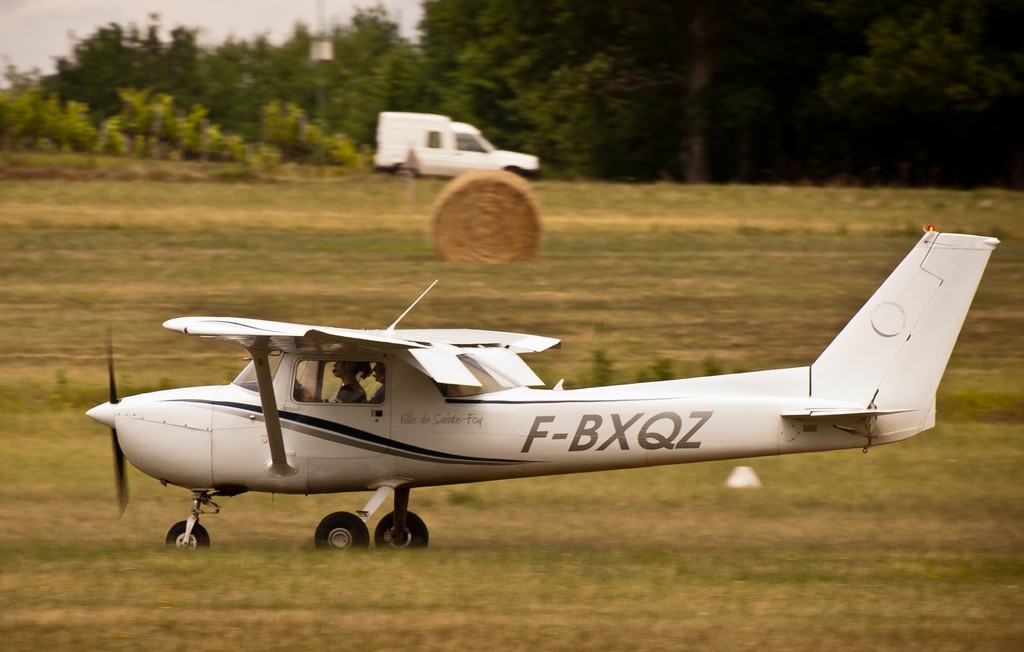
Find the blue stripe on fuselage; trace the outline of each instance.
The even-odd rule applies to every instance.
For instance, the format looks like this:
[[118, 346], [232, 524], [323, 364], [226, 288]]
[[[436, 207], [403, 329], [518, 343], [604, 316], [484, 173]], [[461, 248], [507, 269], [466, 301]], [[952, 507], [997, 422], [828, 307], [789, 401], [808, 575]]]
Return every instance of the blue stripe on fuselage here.
[[[374, 449], [390, 449], [388, 454], [397, 454], [409, 457], [420, 457], [455, 463], [498, 464], [522, 464], [528, 461], [496, 458], [485, 458], [453, 454], [424, 448], [371, 433], [337, 422], [288, 411], [280, 411], [279, 415], [284, 425], [290, 423], [315, 428], [363, 444], [362, 448]], [[183, 402], [208, 404], [214, 407], [222, 407], [263, 414], [262, 406], [237, 402], [196, 399], [174, 399], [170, 402]], [[341, 439], [331, 439], [340, 443], [348, 443]], [[300, 432], [293, 428], [288, 428], [294, 432]]]

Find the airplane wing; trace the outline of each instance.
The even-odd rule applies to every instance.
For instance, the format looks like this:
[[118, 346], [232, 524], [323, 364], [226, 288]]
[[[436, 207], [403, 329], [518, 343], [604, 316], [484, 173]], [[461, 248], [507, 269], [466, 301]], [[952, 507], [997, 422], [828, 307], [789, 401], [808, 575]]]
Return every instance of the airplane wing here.
[[559, 339], [511, 332], [467, 329], [408, 329], [391, 331], [396, 336], [411, 340], [425, 342], [442, 342], [453, 346], [466, 347], [502, 347], [516, 353], [538, 352], [553, 348], [560, 348], [561, 344]]
[[199, 316], [170, 319], [163, 324], [165, 328], [194, 336], [227, 341], [246, 348], [270, 348], [300, 353], [395, 351], [404, 352], [414, 365], [437, 382], [477, 386], [481, 385], [460, 358], [468, 356], [500, 372], [517, 383], [528, 386], [544, 384], [519, 357], [520, 353], [537, 352], [561, 346], [558, 339], [511, 332], [463, 329], [356, 330], [245, 318]]
[[217, 317], [186, 317], [167, 320], [163, 327], [190, 335], [227, 341], [249, 348], [256, 342], [268, 343], [274, 348], [289, 352], [322, 352], [326, 350], [339, 350], [344, 348], [363, 347], [373, 349], [415, 348], [422, 345], [392, 336], [378, 336], [375, 332], [312, 326], [292, 323], [243, 318]]

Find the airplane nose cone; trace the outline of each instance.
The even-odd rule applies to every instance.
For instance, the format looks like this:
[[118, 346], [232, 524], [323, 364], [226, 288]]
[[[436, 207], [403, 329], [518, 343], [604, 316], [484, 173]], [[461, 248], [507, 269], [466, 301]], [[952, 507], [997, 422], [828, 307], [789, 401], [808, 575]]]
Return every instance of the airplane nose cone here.
[[106, 402], [92, 408], [86, 412], [87, 416], [100, 423], [110, 428], [115, 428], [115, 419], [117, 412], [116, 404]]

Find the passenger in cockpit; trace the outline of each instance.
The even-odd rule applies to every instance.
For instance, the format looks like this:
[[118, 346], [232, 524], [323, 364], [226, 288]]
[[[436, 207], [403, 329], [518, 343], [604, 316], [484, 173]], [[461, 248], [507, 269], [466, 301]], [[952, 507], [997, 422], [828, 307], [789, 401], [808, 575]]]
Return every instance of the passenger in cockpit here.
[[371, 403], [383, 403], [385, 398], [385, 389], [386, 369], [383, 362], [378, 362], [373, 365], [372, 373], [374, 378], [380, 385], [374, 393], [373, 397], [368, 401]]

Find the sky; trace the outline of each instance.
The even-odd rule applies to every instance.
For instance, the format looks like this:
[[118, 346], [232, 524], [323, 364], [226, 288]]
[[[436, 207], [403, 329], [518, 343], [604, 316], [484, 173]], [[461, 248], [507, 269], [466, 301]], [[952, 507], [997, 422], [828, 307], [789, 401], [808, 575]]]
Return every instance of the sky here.
[[149, 13], [160, 14], [161, 34], [167, 40], [171, 29], [179, 25], [202, 28], [200, 44], [219, 44], [231, 35], [247, 39], [262, 33], [268, 33], [273, 43], [281, 43], [291, 32], [294, 24], [301, 21], [315, 29], [320, 2], [327, 24], [348, 24], [356, 8], [382, 5], [400, 25], [403, 36], [413, 37], [422, 14], [421, 0], [0, 0], [0, 71], [10, 63], [23, 73], [36, 67], [44, 74], [55, 72], [54, 58], [71, 54], [72, 38], [87, 38], [100, 27], [112, 22], [124, 26], [133, 23], [142, 28], [149, 24]]

